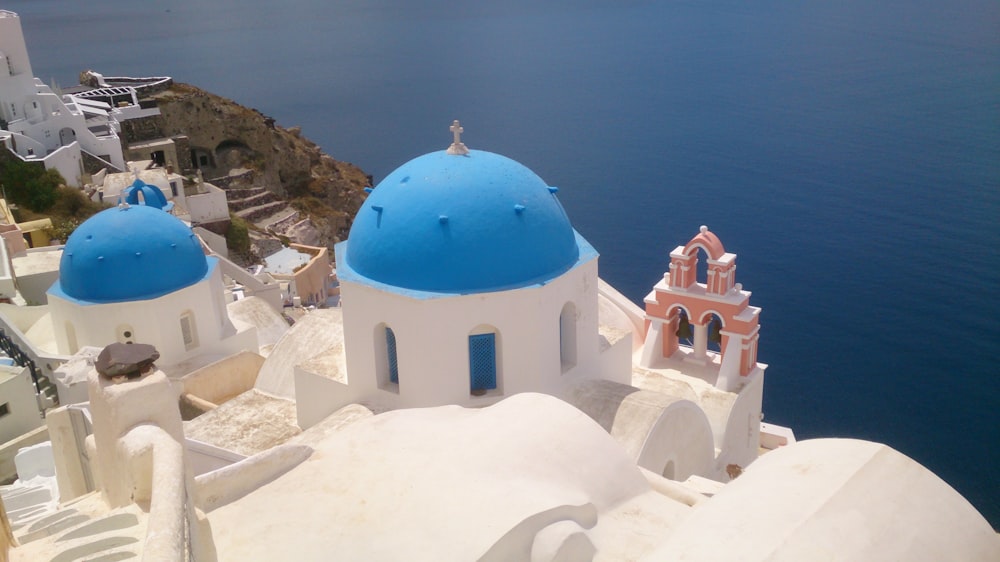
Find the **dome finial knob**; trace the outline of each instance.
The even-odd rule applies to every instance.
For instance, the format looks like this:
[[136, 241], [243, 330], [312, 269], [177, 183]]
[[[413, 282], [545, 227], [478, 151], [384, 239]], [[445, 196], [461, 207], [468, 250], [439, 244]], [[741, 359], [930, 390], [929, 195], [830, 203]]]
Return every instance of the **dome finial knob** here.
[[469, 150], [465, 144], [461, 142], [460, 134], [464, 132], [464, 128], [461, 126], [460, 121], [455, 119], [449, 130], [453, 133], [453, 142], [446, 151], [447, 154], [452, 155], [469, 155]]

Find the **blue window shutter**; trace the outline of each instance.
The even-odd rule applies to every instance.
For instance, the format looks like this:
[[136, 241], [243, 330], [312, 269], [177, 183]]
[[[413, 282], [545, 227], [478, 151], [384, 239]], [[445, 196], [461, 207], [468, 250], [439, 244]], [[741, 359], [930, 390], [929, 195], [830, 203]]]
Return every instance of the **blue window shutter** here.
[[470, 387], [472, 391], [479, 391], [496, 389], [496, 362], [495, 333], [469, 335], [470, 379]]
[[398, 364], [396, 348], [396, 340], [393, 331], [388, 326], [385, 329], [387, 355], [390, 378], [390, 382], [398, 384]]

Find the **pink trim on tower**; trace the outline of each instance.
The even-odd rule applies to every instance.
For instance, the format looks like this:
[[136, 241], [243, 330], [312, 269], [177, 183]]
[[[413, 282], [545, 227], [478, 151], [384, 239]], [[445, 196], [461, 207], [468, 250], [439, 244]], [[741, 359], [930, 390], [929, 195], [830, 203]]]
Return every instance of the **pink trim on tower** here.
[[[718, 237], [702, 225], [699, 233], [684, 246], [676, 248], [671, 254], [670, 271], [664, 275], [664, 284], [654, 287], [652, 303], [647, 299], [646, 312], [648, 317], [662, 320], [664, 324], [662, 348], [663, 357], [669, 357], [678, 351], [679, 344], [676, 333], [679, 325], [679, 309], [684, 309], [692, 325], [707, 325], [713, 314], [720, 318], [724, 330], [721, 349], [724, 354], [731, 337], [738, 337], [741, 351], [740, 376], [747, 376], [757, 365], [757, 350], [759, 326], [759, 308], [749, 306], [749, 296], [735, 280], [736, 255], [727, 253]], [[707, 278], [704, 284], [697, 282], [696, 275], [699, 250], [704, 251], [708, 258]]]
[[704, 250], [711, 260], [719, 260], [725, 253], [724, 247], [718, 237], [704, 225], [700, 227], [700, 232], [693, 238], [688, 243], [684, 248], [684, 254], [690, 255], [694, 255], [699, 248]]

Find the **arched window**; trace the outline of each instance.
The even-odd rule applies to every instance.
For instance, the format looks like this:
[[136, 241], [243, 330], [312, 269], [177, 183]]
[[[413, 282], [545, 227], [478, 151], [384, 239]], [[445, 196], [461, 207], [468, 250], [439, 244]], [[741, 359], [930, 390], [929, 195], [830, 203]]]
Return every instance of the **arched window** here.
[[718, 353], [722, 353], [722, 335], [721, 333], [724, 328], [724, 324], [720, 316], [714, 312], [706, 316], [704, 320], [708, 324], [707, 335], [707, 350]]
[[470, 393], [474, 396], [481, 396], [498, 390], [498, 355], [497, 351], [498, 335], [494, 329], [486, 328], [490, 331], [478, 330], [468, 336], [470, 379]]
[[384, 390], [398, 393], [399, 375], [399, 368], [396, 337], [394, 332], [387, 324], [381, 323], [374, 328], [374, 354], [375, 372], [378, 386]]
[[687, 312], [684, 308], [678, 307], [676, 312], [678, 320], [677, 324], [677, 328], [674, 334], [680, 344], [688, 346], [693, 346], [694, 336], [694, 332], [688, 316]]
[[389, 379], [391, 383], [398, 384], [399, 380], [398, 363], [396, 348], [396, 342], [395, 335], [391, 328], [387, 327], [386, 326], [385, 331], [387, 354], [387, 358], [389, 373]]
[[695, 281], [696, 283], [708, 285], [710, 272], [709, 269], [708, 260], [711, 259], [707, 250], [700, 245], [696, 245], [694, 254], [696, 259], [695, 266]]
[[198, 345], [197, 330], [195, 319], [192, 311], [189, 310], [182, 313], [180, 317], [180, 323], [181, 333], [185, 348], [185, 350], [190, 350], [196, 348]]
[[577, 340], [576, 336], [577, 328], [577, 311], [574, 303], [569, 302], [564, 305], [559, 318], [559, 335], [561, 368], [564, 373], [575, 366], [577, 362]]

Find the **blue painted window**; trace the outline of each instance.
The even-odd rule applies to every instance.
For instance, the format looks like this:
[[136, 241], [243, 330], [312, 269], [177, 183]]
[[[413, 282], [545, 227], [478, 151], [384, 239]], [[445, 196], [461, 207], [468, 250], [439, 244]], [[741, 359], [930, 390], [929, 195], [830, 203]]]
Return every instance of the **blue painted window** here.
[[390, 381], [392, 383], [398, 384], [399, 380], [398, 373], [398, 364], [396, 348], [396, 341], [393, 330], [387, 326], [385, 329], [387, 357], [389, 369]]
[[470, 384], [471, 392], [475, 394], [482, 394], [489, 390], [496, 389], [496, 358], [495, 333], [469, 335]]

